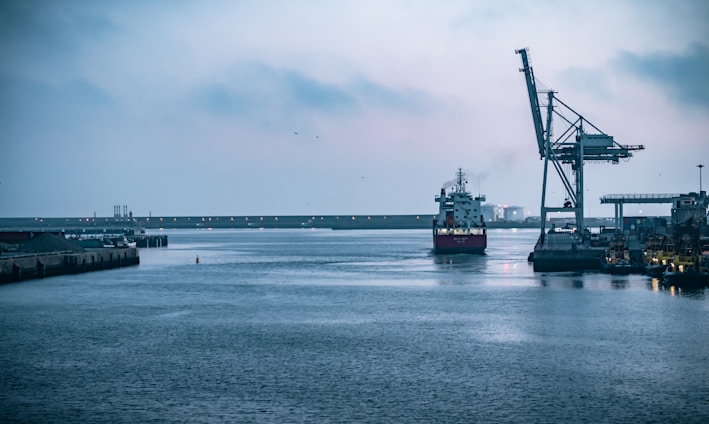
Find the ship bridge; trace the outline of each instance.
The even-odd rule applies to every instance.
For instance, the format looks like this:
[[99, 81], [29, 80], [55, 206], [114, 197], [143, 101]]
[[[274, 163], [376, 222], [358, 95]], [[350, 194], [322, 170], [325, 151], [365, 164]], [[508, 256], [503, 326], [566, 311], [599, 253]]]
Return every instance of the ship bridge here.
[[621, 224], [623, 219], [623, 204], [655, 204], [672, 203], [682, 195], [678, 193], [665, 193], [663, 194], [608, 194], [601, 197], [599, 202], [602, 204], [614, 204], [615, 212], [614, 216], [615, 220], [615, 228], [621, 228]]

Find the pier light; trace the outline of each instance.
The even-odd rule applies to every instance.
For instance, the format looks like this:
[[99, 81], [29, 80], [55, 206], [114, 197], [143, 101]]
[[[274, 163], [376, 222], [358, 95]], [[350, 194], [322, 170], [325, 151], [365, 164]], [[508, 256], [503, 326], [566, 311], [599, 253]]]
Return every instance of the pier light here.
[[355, 216], [352, 216], [351, 218], [353, 221], [356, 220]]
[[699, 169], [699, 182], [700, 194], [703, 189], [702, 186], [702, 168], [705, 166], [702, 164], [697, 165], [697, 166]]

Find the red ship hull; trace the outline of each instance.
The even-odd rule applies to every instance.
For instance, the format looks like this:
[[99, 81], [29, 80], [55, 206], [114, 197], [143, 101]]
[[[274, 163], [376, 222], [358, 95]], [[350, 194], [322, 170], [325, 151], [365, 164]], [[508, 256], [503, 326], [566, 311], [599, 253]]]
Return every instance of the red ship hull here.
[[452, 234], [442, 235], [433, 234], [434, 253], [439, 254], [463, 253], [474, 254], [483, 254], [487, 246], [487, 234], [477, 235], [473, 234], [467, 235], [456, 235]]

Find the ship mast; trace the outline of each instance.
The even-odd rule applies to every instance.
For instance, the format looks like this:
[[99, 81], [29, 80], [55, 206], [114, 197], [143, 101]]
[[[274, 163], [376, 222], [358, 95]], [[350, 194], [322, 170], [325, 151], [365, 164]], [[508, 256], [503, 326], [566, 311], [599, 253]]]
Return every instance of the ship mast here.
[[465, 178], [465, 174], [462, 169], [463, 168], [458, 168], [456, 175], [457, 177], [456, 188], [456, 192], [460, 193], [464, 193], [466, 190], [465, 184], [466, 184]]

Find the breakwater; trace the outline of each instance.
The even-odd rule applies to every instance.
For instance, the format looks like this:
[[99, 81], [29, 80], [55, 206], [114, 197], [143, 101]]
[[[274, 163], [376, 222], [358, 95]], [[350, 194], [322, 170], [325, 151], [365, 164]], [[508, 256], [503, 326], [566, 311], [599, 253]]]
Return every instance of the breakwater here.
[[83, 252], [63, 251], [28, 254], [9, 255], [3, 254], [0, 258], [0, 283], [4, 283], [67, 274], [73, 274], [127, 266], [138, 265], [140, 261], [137, 248], [127, 247], [125, 248], [113, 248], [99, 249]]
[[167, 235], [140, 235], [134, 237], [135, 242], [137, 248], [145, 248], [164, 247], [168, 247], [168, 239]]
[[[208, 216], [157, 216], [124, 218], [116, 217], [104, 217], [84, 218], [80, 217], [60, 218], [37, 217], [33, 218], [0, 218], [0, 229], [17, 229], [41, 231], [46, 230], [63, 230], [70, 234], [74, 230], [84, 231], [113, 232], [127, 228], [160, 229], [215, 228], [328, 228], [337, 230], [358, 229], [431, 229], [434, 214], [409, 214], [407, 215], [289, 215], [285, 216], [275, 215]], [[539, 228], [539, 222], [514, 222], [495, 221], [485, 223], [490, 228]]]

